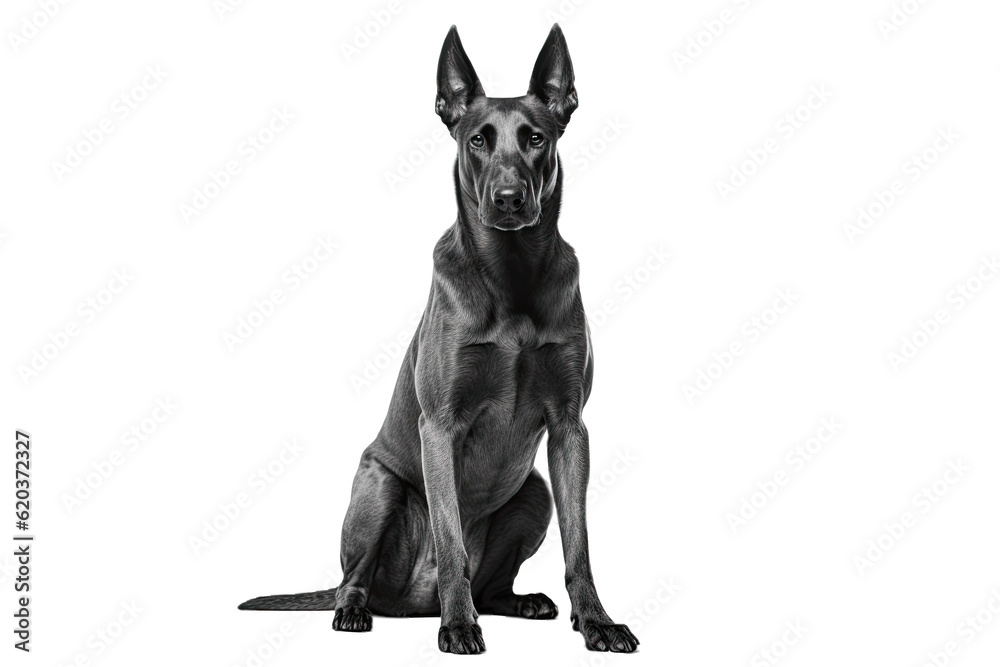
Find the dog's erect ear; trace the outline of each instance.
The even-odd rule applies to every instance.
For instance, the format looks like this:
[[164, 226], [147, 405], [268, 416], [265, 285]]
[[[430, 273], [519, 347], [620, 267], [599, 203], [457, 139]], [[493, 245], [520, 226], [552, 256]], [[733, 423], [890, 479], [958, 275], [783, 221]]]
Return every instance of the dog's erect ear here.
[[439, 59], [437, 75], [437, 85], [436, 112], [454, 135], [454, 129], [474, 97], [484, 95], [484, 90], [470, 60], [463, 47], [456, 27], [453, 25], [446, 36]]
[[554, 24], [537, 58], [531, 77], [528, 93], [536, 96], [544, 102], [556, 117], [559, 123], [560, 135], [565, 128], [571, 115], [578, 105], [577, 93], [575, 88], [573, 68], [565, 38], [558, 24]]

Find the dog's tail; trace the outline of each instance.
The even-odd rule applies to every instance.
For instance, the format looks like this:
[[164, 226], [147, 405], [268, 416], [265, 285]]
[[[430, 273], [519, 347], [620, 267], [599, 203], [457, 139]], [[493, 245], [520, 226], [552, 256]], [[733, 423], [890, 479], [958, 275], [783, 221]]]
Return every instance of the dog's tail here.
[[238, 610], [279, 610], [284, 611], [307, 610], [334, 610], [336, 606], [336, 597], [337, 587], [325, 590], [305, 593], [266, 596], [254, 598], [239, 605]]

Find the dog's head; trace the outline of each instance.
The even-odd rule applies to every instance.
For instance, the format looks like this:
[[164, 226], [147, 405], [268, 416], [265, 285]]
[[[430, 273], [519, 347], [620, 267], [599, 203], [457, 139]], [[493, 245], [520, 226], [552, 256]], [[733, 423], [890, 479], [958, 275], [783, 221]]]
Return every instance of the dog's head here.
[[488, 98], [463, 47], [456, 28], [452, 26], [445, 40], [438, 65], [436, 110], [458, 143], [458, 184], [460, 196], [469, 208], [475, 208], [479, 224], [505, 231], [512, 231], [538, 224], [543, 204], [554, 190], [558, 171], [556, 144], [578, 103], [572, 65], [565, 39], [558, 25], [554, 25], [536, 61], [526, 96], [512, 98]]

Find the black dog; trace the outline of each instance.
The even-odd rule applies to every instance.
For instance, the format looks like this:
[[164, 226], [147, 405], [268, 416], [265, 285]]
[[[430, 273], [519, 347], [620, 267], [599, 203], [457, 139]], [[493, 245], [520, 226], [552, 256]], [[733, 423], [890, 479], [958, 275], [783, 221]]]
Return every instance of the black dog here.
[[591, 571], [585, 510], [590, 448], [581, 413], [592, 385], [593, 359], [579, 286], [577, 258], [557, 230], [562, 177], [556, 144], [577, 104], [573, 70], [564, 36], [554, 25], [534, 65], [527, 96], [488, 99], [453, 26], [446, 38], [439, 61], [436, 110], [459, 145], [455, 171], [458, 219], [435, 246], [433, 281], [428, 304], [402, 364], [387, 417], [375, 441], [363, 452], [343, 530], [341, 552], [344, 580], [338, 588], [320, 592], [257, 598], [241, 604], [240, 609], [335, 609], [334, 630], [370, 631], [373, 613], [388, 616], [440, 615], [439, 648], [451, 653], [479, 653], [485, 650], [477, 613], [554, 619], [558, 608], [545, 594], [516, 595], [511, 588], [521, 564], [538, 550], [552, 515], [552, 496], [533, 462], [543, 434], [548, 431], [547, 453], [564, 552], [572, 621], [590, 650], [634, 652], [639, 642], [625, 625], [615, 625], [599, 601]]

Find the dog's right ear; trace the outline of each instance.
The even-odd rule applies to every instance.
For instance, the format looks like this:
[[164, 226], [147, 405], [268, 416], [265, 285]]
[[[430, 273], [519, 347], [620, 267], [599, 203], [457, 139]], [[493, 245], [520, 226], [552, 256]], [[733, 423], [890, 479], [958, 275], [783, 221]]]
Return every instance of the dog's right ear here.
[[454, 129], [474, 97], [486, 94], [463, 47], [456, 27], [453, 25], [446, 36], [439, 59], [437, 75], [437, 95], [435, 109], [454, 137]]

